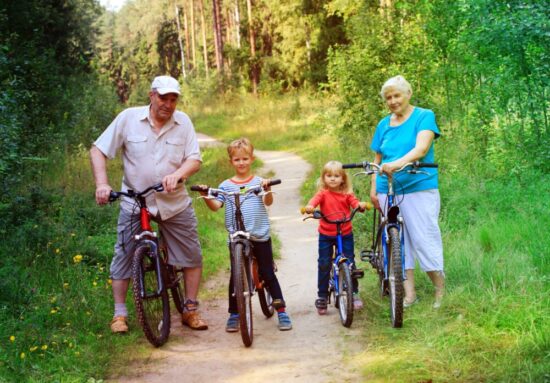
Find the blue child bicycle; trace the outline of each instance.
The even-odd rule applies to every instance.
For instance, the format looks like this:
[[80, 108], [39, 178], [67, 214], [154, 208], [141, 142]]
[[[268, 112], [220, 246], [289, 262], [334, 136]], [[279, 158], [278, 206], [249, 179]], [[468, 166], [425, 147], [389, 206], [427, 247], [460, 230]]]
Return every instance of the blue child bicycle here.
[[[351, 221], [359, 208], [355, 208], [347, 218], [346, 213], [342, 212], [325, 215], [320, 211], [316, 210], [310, 215], [304, 219], [304, 221], [311, 218], [316, 219], [322, 219], [329, 223], [336, 225], [337, 231], [337, 244], [333, 255], [329, 281], [329, 304], [332, 296], [334, 297], [334, 303], [339, 313], [342, 325], [349, 328], [353, 321], [354, 308], [353, 305], [353, 279], [358, 279], [363, 277], [363, 271], [356, 269], [354, 264], [343, 252], [342, 232], [341, 228], [342, 224]], [[337, 219], [332, 219], [328, 217], [336, 214], [343, 216], [343, 218]], [[300, 212], [305, 213], [305, 208], [302, 208]]]
[[[403, 319], [403, 303], [404, 295], [403, 282], [405, 278], [405, 252], [403, 227], [405, 223], [399, 209], [399, 202], [395, 193], [392, 175], [383, 174], [388, 177], [388, 189], [386, 205], [378, 214], [375, 208], [373, 226], [378, 224], [378, 230], [373, 229], [373, 235], [371, 248], [361, 252], [361, 259], [369, 262], [378, 273], [381, 296], [389, 295], [390, 301], [390, 310], [392, 327], [397, 328], [402, 327]], [[343, 165], [343, 169], [360, 168], [364, 170], [354, 175], [363, 175], [382, 174], [380, 165], [365, 161], [360, 163], [348, 164]], [[394, 173], [405, 171], [410, 174], [426, 173], [419, 169], [439, 166], [433, 163], [422, 163], [417, 161], [406, 164]], [[405, 197], [401, 195], [401, 200]]]

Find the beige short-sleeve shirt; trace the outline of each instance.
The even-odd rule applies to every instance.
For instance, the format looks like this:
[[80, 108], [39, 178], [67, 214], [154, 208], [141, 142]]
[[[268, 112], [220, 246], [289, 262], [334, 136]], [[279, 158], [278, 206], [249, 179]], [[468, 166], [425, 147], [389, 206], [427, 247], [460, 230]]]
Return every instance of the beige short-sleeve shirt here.
[[[190, 159], [202, 161], [198, 142], [193, 125], [189, 117], [183, 112], [175, 111], [171, 119], [163, 126], [158, 135], [154, 132], [149, 113], [149, 106], [126, 109], [122, 111], [93, 144], [109, 159], [113, 159], [120, 148], [124, 171], [122, 182], [122, 191], [130, 189], [141, 191], [148, 187], [161, 182], [163, 177], [176, 171], [186, 160]], [[192, 201], [183, 184], [179, 184], [175, 192], [167, 193], [153, 193], [147, 197], [147, 204], [153, 216], [159, 213], [162, 219], [168, 219], [187, 208]], [[124, 198], [120, 207], [131, 212], [133, 206], [133, 201]]]

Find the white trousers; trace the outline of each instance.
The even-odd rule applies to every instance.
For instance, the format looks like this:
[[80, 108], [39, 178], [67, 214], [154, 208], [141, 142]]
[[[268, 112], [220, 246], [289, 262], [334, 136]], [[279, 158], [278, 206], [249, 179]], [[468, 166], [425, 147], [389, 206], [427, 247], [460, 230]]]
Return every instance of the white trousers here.
[[[444, 262], [443, 259], [443, 250], [441, 234], [438, 222], [440, 207], [440, 197], [438, 189], [432, 189], [423, 191], [394, 196], [394, 204], [397, 200], [404, 223], [405, 265], [405, 269], [415, 269], [415, 260], [418, 260], [421, 268], [424, 272], [433, 271], [443, 271]], [[380, 204], [385, 214], [387, 207], [386, 203], [388, 195], [379, 193], [378, 196]]]

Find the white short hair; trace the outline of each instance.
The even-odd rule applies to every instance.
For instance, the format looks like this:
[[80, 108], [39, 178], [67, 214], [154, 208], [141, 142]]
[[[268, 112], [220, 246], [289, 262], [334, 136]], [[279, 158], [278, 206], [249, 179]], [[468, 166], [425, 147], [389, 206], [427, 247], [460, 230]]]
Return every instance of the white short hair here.
[[380, 92], [380, 95], [384, 101], [385, 99], [385, 95], [388, 90], [392, 89], [396, 89], [405, 93], [412, 95], [412, 88], [409, 82], [401, 75], [397, 75], [387, 80], [383, 85]]

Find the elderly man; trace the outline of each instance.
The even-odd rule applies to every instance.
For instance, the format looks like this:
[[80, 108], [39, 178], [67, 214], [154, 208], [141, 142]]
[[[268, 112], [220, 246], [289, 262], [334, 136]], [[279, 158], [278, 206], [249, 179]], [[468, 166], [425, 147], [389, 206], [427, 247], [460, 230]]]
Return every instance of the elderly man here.
[[[148, 106], [129, 108], [121, 112], [94, 143], [90, 151], [91, 162], [96, 185], [95, 201], [100, 205], [106, 204], [112, 189], [109, 183], [106, 168], [107, 158], [112, 159], [120, 148], [123, 162], [122, 190], [132, 189], [138, 191], [161, 181], [165, 191], [161, 193], [155, 193], [148, 198], [148, 206], [163, 235], [168, 251], [170, 264], [184, 268], [185, 284], [185, 308], [182, 317], [183, 324], [197, 330], [207, 329], [207, 324], [199, 316], [197, 297], [202, 270], [202, 255], [197, 232], [197, 222], [191, 199], [182, 183], [178, 184], [179, 180], [185, 180], [199, 170], [201, 165], [201, 156], [194, 128], [190, 119], [185, 113], [176, 110], [180, 89], [178, 81], [170, 76], [159, 76], [153, 80], [149, 94], [150, 102]], [[125, 304], [131, 273], [131, 259], [135, 247], [133, 236], [137, 228], [134, 222], [139, 222], [139, 214], [128, 200], [122, 200], [117, 229], [118, 236], [110, 269], [115, 307], [110, 329], [115, 333], [128, 332], [127, 320], [128, 312]]]

